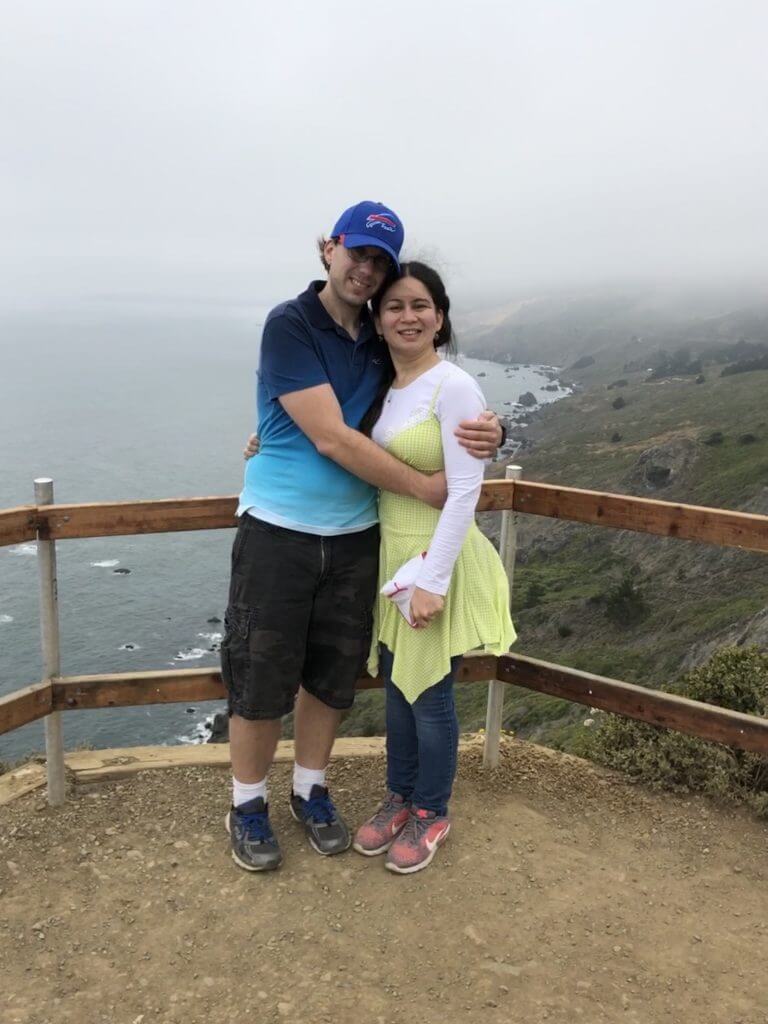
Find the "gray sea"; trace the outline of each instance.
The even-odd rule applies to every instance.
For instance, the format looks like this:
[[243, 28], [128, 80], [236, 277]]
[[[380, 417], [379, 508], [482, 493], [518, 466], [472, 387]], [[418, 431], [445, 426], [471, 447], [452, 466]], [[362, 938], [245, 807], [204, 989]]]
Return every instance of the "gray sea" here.
[[[228, 313], [178, 316], [150, 311], [5, 318], [0, 325], [0, 509], [33, 503], [33, 478], [53, 477], [56, 501], [68, 503], [230, 494], [240, 490], [243, 467], [241, 448], [255, 421], [255, 368], [264, 309], [253, 307]], [[66, 541], [57, 545], [62, 672], [66, 675], [216, 665], [225, 602], [232, 530]], [[37, 561], [34, 543], [0, 549], [0, 697], [40, 679]], [[207, 722], [220, 705], [210, 703], [197, 707], [175, 705], [65, 713], [66, 748], [202, 742]], [[461, 365], [476, 376], [490, 407], [509, 416], [521, 393], [531, 391], [542, 404], [567, 395], [567, 389], [548, 390], [555, 368], [533, 366], [513, 368], [466, 357]], [[43, 726], [38, 722], [0, 737], [0, 760], [11, 761], [44, 748]]]

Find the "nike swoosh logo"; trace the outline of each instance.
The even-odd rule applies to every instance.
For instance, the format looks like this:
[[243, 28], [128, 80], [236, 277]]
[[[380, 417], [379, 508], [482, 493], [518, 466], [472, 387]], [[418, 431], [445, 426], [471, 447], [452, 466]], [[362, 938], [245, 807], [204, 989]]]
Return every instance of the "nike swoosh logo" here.
[[448, 832], [449, 826], [446, 825], [435, 838], [431, 841], [428, 839], [425, 840], [426, 845], [430, 853], [434, 852], [440, 842]]

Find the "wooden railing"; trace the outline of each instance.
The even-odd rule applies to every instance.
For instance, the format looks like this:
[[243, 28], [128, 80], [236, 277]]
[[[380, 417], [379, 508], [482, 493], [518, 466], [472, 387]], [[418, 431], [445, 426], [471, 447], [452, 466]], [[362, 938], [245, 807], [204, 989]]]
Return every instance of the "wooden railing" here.
[[[41, 718], [56, 722], [60, 712], [81, 709], [222, 699], [224, 692], [219, 672], [211, 669], [160, 671], [66, 677], [58, 672], [58, 621], [56, 608], [55, 541], [66, 539], [229, 528], [235, 527], [236, 497], [205, 497], [169, 500], [61, 505], [43, 503], [0, 511], [0, 547], [36, 540], [46, 559], [41, 559], [41, 608], [46, 679], [0, 698], [0, 735]], [[458, 680], [465, 682], [491, 681], [486, 736], [486, 764], [497, 762], [503, 691], [509, 683], [739, 748], [768, 755], [768, 720], [691, 700], [675, 695], [513, 654], [496, 657], [476, 653], [465, 658]], [[524, 513], [768, 553], [768, 516], [658, 501], [638, 497], [575, 489], [513, 479], [520, 469], [509, 466], [506, 480], [485, 482], [478, 507], [479, 511], [503, 511], [502, 554], [511, 578], [514, 561], [514, 513]], [[63, 799], [63, 744], [52, 742], [48, 749], [49, 799], [55, 803]], [[364, 678], [357, 683], [360, 689], [382, 686], [380, 679]]]

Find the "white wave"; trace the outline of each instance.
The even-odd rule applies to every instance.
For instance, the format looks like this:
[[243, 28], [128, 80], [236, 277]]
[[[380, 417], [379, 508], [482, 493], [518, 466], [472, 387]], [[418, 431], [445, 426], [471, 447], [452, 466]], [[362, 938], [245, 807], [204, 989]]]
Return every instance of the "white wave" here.
[[183, 745], [199, 745], [207, 742], [212, 730], [213, 717], [208, 715], [203, 721], [197, 722], [189, 733], [176, 736], [176, 742]]
[[220, 643], [223, 638], [223, 634], [220, 632], [201, 632], [196, 635], [201, 638], [206, 639], [214, 643]]
[[120, 564], [119, 560], [104, 560], [100, 561], [92, 562], [89, 564], [93, 567], [108, 568], [112, 568]]
[[208, 653], [205, 649], [199, 648], [191, 648], [193, 649], [178, 652], [174, 657], [173, 661], [186, 661], [197, 660], [203, 657]]
[[0, 614], [0, 624], [7, 624], [13, 622], [14, 620], [12, 616], [5, 614]]
[[8, 553], [17, 556], [37, 556], [37, 548], [35, 544], [31, 543], [25, 543], [8, 548]]

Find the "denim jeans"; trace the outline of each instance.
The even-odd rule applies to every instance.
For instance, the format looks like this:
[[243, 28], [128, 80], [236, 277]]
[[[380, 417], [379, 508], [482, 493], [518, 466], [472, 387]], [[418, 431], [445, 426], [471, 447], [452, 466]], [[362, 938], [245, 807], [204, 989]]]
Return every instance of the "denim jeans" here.
[[389, 790], [412, 802], [413, 806], [446, 815], [456, 770], [458, 739], [458, 721], [454, 703], [453, 684], [462, 656], [451, 658], [451, 671], [439, 682], [428, 689], [411, 705], [391, 680], [393, 654], [382, 644], [380, 650], [380, 671], [386, 686], [386, 721], [387, 781]]

